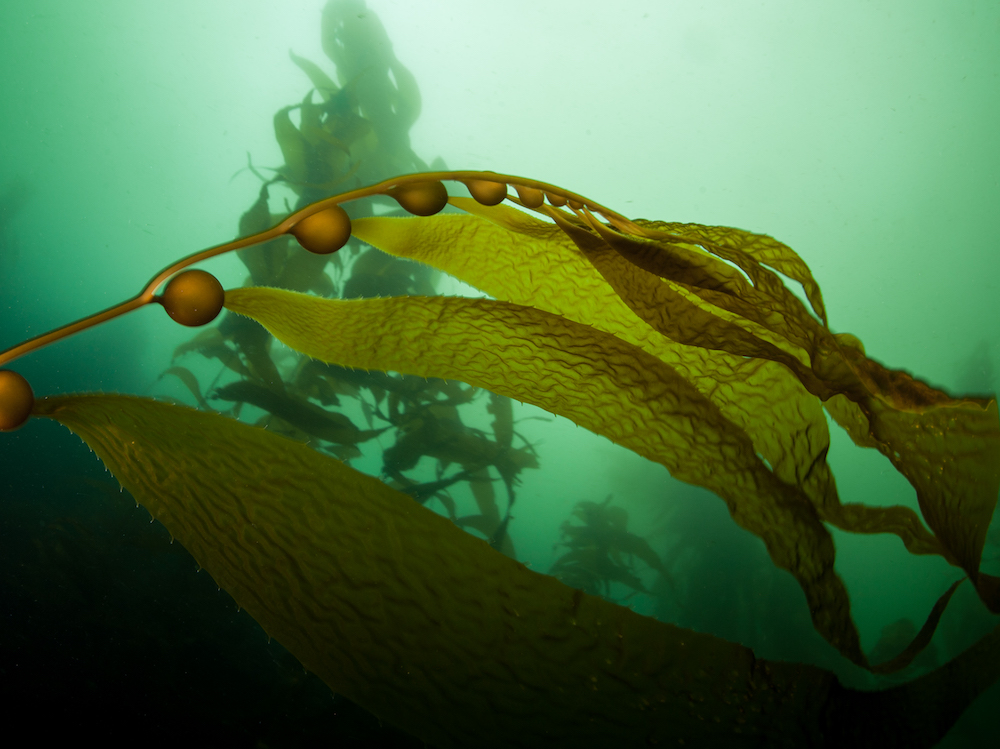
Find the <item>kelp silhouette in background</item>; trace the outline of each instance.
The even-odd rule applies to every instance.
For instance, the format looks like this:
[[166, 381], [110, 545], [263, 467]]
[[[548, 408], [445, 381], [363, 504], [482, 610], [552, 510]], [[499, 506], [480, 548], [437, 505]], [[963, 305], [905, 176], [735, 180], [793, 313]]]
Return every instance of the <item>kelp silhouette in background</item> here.
[[[505, 553], [515, 555], [490, 482], [499, 477], [506, 487], [506, 515], [509, 519], [520, 470], [539, 467], [531, 447], [513, 445], [513, 433], [490, 435], [465, 424], [462, 417], [484, 393], [436, 378], [416, 378], [329, 365], [272, 347], [273, 338], [255, 322], [230, 313], [217, 325], [175, 349], [173, 365], [163, 373], [180, 379], [202, 409], [216, 408], [238, 418], [247, 404], [265, 412], [255, 423], [348, 461], [360, 457], [370, 441], [384, 434], [383, 472], [396, 487], [418, 495], [422, 501], [440, 500], [451, 518], [501, 544]], [[360, 17], [364, 3], [330, 2], [323, 13], [322, 47], [336, 68], [339, 85], [317, 65], [291, 52], [292, 61], [307, 74], [313, 86], [300, 103], [280, 109], [274, 117], [274, 133], [285, 162], [262, 185], [257, 199], [239, 220], [239, 237], [256, 235], [284, 219], [290, 212], [272, 214], [269, 203], [274, 185], [290, 188], [297, 196], [294, 211], [345, 189], [428, 168], [410, 147], [408, 132], [420, 113], [420, 91], [411, 73], [396, 58], [383, 26], [373, 12]], [[438, 272], [429, 266], [387, 255], [353, 238], [336, 254], [309, 253], [288, 234], [237, 251], [252, 284], [345, 298], [434, 294]], [[207, 393], [191, 369], [176, 362], [191, 353], [220, 361], [222, 369]], [[349, 216], [399, 212], [393, 199], [375, 194], [347, 205]], [[479, 513], [458, 518], [448, 487], [468, 483]], [[437, 463], [435, 480], [424, 481], [408, 476], [426, 456]], [[490, 408], [511, 409], [492, 394]], [[359, 411], [365, 417], [367, 429], [353, 423]], [[461, 469], [445, 476], [452, 463]]]
[[[872, 667], [862, 651], [824, 521], [853, 532], [897, 534], [912, 553], [935, 553], [964, 570], [991, 611], [1000, 609], [997, 580], [978, 568], [1000, 481], [1000, 432], [994, 398], [956, 398], [867, 357], [858, 339], [829, 331], [819, 287], [795, 252], [769, 237], [730, 228], [631, 220], [577, 194], [534, 180], [483, 172], [434, 172], [393, 178], [304, 206], [265, 231], [190, 256], [159, 273], [137, 298], [0, 354], [0, 365], [42, 345], [153, 301], [187, 324], [209, 323], [223, 308], [259, 322], [289, 347], [331, 366], [458, 380], [556, 412], [667, 467], [676, 478], [711, 489], [725, 501], [734, 521], [762, 538], [775, 565], [790, 570], [805, 593], [816, 630], [853, 663], [880, 673], [901, 670], [926, 644], [955, 586], [945, 593], [914, 640], [891, 662]], [[22, 377], [6, 369], [0, 375], [0, 423], [14, 429], [32, 413], [60, 420], [87, 441], [121, 482], [264, 627], [334, 689], [435, 745], [581, 743], [614, 745], [669, 740], [751, 746], [768, 740], [821, 745], [933, 744], [1000, 670], [1000, 629], [945, 666], [903, 686], [871, 694], [843, 688], [831, 674], [813, 667], [759, 660], [741, 646], [657, 622], [532, 573], [390, 487], [294, 441], [214, 414], [123, 396], [71, 396], [37, 401]], [[222, 253], [289, 239], [323, 258], [355, 239], [447, 272], [488, 293], [493, 299], [425, 297], [326, 299], [272, 287], [223, 291], [210, 275], [185, 268]], [[880, 450], [916, 488], [923, 519], [907, 508], [841, 504], [825, 457], [829, 444], [824, 405], [858, 445]], [[340, 205], [389, 197], [414, 216], [353, 219]], [[281, 388], [258, 351], [250, 381], [256, 401]], [[499, 456], [477, 456], [457, 463], [472, 477], [487, 457], [506, 481]], [[441, 180], [461, 181], [473, 198], [449, 198]], [[785, 281], [802, 284], [808, 307], [789, 291]], [[464, 213], [437, 215], [449, 202]], [[492, 485], [480, 474], [470, 488]], [[495, 438], [510, 433], [497, 419]]]
[[628, 512], [623, 508], [611, 505], [613, 497], [609, 495], [602, 503], [585, 501], [578, 503], [572, 512], [583, 524], [576, 524], [566, 521], [561, 526], [562, 545], [570, 549], [554, 562], [549, 573], [568, 585], [593, 595], [599, 595], [612, 602], [616, 602], [611, 596], [612, 583], [622, 583], [633, 592], [650, 593], [638, 575], [634, 560], [640, 560], [650, 569], [656, 571], [672, 585], [670, 573], [646, 540], [628, 531]]
[[[905, 650], [918, 634], [917, 626], [909, 619], [901, 618], [883, 627], [878, 640], [868, 655], [870, 659], [876, 662], [888, 662]], [[938, 666], [938, 659], [937, 648], [933, 643], [929, 643], [913, 660], [905, 669], [890, 674], [889, 678], [898, 682], [912, 678], [915, 673], [923, 673]]]

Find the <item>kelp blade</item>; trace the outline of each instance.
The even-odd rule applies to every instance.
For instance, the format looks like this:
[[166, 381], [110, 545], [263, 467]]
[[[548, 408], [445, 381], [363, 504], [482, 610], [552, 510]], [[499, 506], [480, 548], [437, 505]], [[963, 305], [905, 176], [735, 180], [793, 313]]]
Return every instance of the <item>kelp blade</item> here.
[[[676, 368], [750, 438], [781, 480], [799, 486], [823, 520], [849, 532], [897, 534], [912, 554], [937, 553], [966, 570], [989, 609], [1000, 612], [1000, 580], [978, 570], [986, 531], [1000, 490], [1000, 422], [995, 399], [954, 399], [901, 371], [892, 371], [864, 356], [853, 336], [832, 334], [825, 325], [826, 315], [818, 285], [793, 250], [771, 238], [731, 228], [639, 221], [639, 237], [545, 207], [555, 226], [504, 205], [484, 207], [469, 199], [451, 198], [451, 203], [471, 214], [408, 219], [371, 218], [355, 221], [355, 234], [385, 251], [432, 264], [500, 299], [539, 307], [609, 332], [636, 345]], [[916, 513], [904, 506], [872, 507], [857, 503], [842, 504], [825, 458], [830, 442], [820, 397], [858, 445], [878, 448], [914, 486], [924, 518], [936, 536], [929, 533]], [[774, 270], [802, 284], [818, 320], [791, 294]], [[740, 267], [754, 281], [749, 285], [721, 259]]]
[[[595, 265], [595, 254], [582, 251], [577, 242], [557, 226], [506, 206], [484, 207], [468, 199], [452, 198], [451, 203], [473, 215], [448, 214], [425, 218], [370, 218], [354, 221], [353, 234], [386, 252], [423, 262], [447, 272], [501, 300], [539, 308], [610, 333], [643, 349], [677, 370], [753, 441], [755, 450], [766, 459], [782, 482], [798, 484], [814, 505], [824, 521], [853, 532], [891, 532], [897, 534], [912, 553], [942, 553], [941, 545], [911, 509], [902, 506], [874, 508], [855, 503], [842, 506], [825, 457], [831, 443], [821, 402], [806, 390], [793, 373], [777, 361], [737, 355], [675, 341], [642, 322]], [[717, 324], [714, 332], [689, 316], [677, 320], [691, 335], [686, 342], [726, 334]], [[715, 263], [711, 274], [722, 275], [729, 267], [702, 252], [688, 261], [685, 272], [698, 278], [707, 273], [695, 263]], [[594, 245], [628, 263], [596, 236]], [[738, 272], [730, 285], [744, 284]]]
[[490, 300], [441, 297], [327, 300], [277, 289], [246, 288], [227, 291], [226, 308], [258, 320], [277, 338], [298, 351], [330, 363], [362, 369], [390, 370], [418, 376], [460, 380], [551, 411], [665, 466], [676, 479], [708, 488], [724, 500], [735, 522], [763, 539], [774, 563], [792, 573], [803, 588], [816, 630], [844, 655], [860, 666], [868, 667], [851, 614], [848, 592], [834, 569], [835, 553], [831, 537], [807, 496], [795, 486], [778, 479], [757, 455], [752, 440], [670, 365], [615, 336], [535, 308]]
[[843, 689], [833, 675], [814, 667], [757, 660], [747, 648], [652, 620], [569, 588], [510, 560], [400, 493], [301, 444], [221, 416], [128, 396], [86, 395], [41, 399], [34, 414], [55, 418], [84, 439], [122, 483], [265, 629], [331, 686], [379, 716], [438, 746], [627, 746], [681, 741], [694, 746], [881, 746], [890, 738], [909, 746], [932, 746], [1000, 669], [1000, 627], [953, 663], [908, 685], [876, 694]]

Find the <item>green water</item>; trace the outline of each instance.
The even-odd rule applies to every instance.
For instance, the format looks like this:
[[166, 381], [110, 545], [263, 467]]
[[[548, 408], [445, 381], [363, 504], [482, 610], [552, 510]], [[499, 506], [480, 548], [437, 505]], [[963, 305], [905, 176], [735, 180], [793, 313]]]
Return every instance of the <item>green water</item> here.
[[[809, 264], [823, 289], [832, 329], [859, 335], [871, 356], [954, 392], [994, 393], [1000, 338], [1000, 268], [994, 218], [1000, 206], [1000, 7], [994, 2], [762, 2], [480, 3], [368, 1], [422, 89], [422, 115], [410, 134], [415, 153], [457, 169], [491, 169], [559, 184], [633, 217], [728, 225], [769, 234], [792, 246]], [[35, 2], [0, 9], [0, 349], [121, 300], [174, 258], [231, 238], [260, 186], [244, 165], [281, 165], [270, 118], [310, 89], [287, 50], [325, 63], [317, 29], [323, 2]], [[75, 720], [84, 734], [145, 722], [151, 734], [202, 730], [213, 744], [283, 746], [378, 730], [315, 684], [176, 548], [144, 512], [94, 489], [117, 487], [80, 443], [52, 425], [34, 423], [0, 440], [1, 569], [0, 677], [5, 695]], [[629, 512], [629, 528], [675, 562], [684, 596], [631, 596], [635, 610], [743, 642], [759, 653], [815, 662], [860, 685], [873, 684], [812, 633], [803, 596], [789, 575], [772, 569], [761, 542], [734, 527], [718, 498], [670, 479], [664, 470], [563, 421], [525, 420], [518, 429], [538, 447], [542, 469], [524, 472], [512, 534], [521, 560], [544, 573], [558, 556], [559, 525], [580, 500], [600, 501], [610, 494]], [[157, 309], [147, 309], [17, 362], [39, 394], [103, 389], [191, 400], [178, 382], [158, 379], [176, 345], [190, 337]], [[874, 647], [885, 627], [904, 617], [918, 624], [958, 573], [939, 558], [912, 558], [894, 537], [852, 537], [835, 531], [838, 559], [866, 650]], [[859, 450], [835, 428], [830, 458], [844, 501], [917, 506], [913, 491], [881, 455]], [[946, 613], [932, 645], [941, 663], [995, 624], [966, 584]], [[980, 699], [943, 745], [975, 745], [1000, 701], [997, 688]], [[243, 283], [245, 272], [234, 258], [208, 266], [227, 286]], [[984, 570], [1000, 573], [997, 533], [986, 548]], [[519, 406], [514, 418], [543, 415]]]

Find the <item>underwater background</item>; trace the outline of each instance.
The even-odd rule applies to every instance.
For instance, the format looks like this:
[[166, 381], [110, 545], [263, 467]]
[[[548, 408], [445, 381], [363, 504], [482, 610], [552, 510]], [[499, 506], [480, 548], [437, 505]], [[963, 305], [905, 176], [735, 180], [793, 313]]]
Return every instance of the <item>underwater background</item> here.
[[[871, 356], [955, 393], [993, 394], [1000, 333], [997, 245], [991, 219], [1000, 205], [1000, 7], [991, 2], [703, 3], [537, 3], [369, 2], [395, 49], [421, 88], [421, 115], [409, 132], [411, 149], [425, 162], [523, 175], [566, 187], [632, 217], [727, 225], [773, 235], [800, 253], [822, 286], [832, 328], [860, 336]], [[0, 349], [133, 295], [159, 269], [181, 255], [230, 239], [261, 186], [246, 164], [278, 167], [283, 159], [271, 124], [275, 112], [302, 99], [312, 86], [288, 50], [333, 71], [320, 43], [321, 2], [34, 3], [0, 9], [0, 129]], [[61, 724], [30, 727], [99, 736], [197, 737], [202, 745], [276, 747], [373, 738], [417, 745], [331, 692], [263, 632], [117, 485], [79, 440], [49, 421], [36, 420], [0, 441], [0, 689], [12, 728], [38, 707]], [[600, 592], [635, 611], [749, 645], [758, 656], [816, 663], [857, 687], [886, 685], [852, 666], [814, 632], [799, 585], [771, 563], [760, 540], [737, 528], [716, 496], [670, 479], [664, 469], [556, 417], [515, 403], [516, 430], [536, 452], [538, 467], [521, 471], [508, 533], [520, 562], [547, 573], [568, 550], [565, 523], [581, 523], [580, 502], [622, 508], [629, 531], [645, 539], [670, 574], [662, 575], [640, 561], [631, 570], [643, 588], [610, 578]], [[40, 395], [94, 389], [194, 401], [179, 378], [164, 377], [177, 347], [192, 337], [157, 310], [145, 309], [28, 356], [16, 365]], [[961, 574], [938, 557], [913, 557], [891, 536], [853, 536], [831, 529], [864, 649], [884, 655], [908, 642], [937, 598]], [[844, 501], [917, 506], [913, 490], [880, 454], [859, 449], [834, 425], [830, 458]], [[947, 661], [996, 624], [967, 584], [946, 611], [930, 648], [902, 679]], [[941, 745], [975, 746], [1000, 704], [996, 686], [977, 701]], [[243, 283], [247, 272], [234, 257], [206, 264], [227, 287]], [[995, 521], [987, 539], [983, 570], [1000, 573], [1000, 531]], [[354, 466], [378, 475], [381, 451], [370, 442]], [[441, 293], [476, 293], [441, 279]], [[208, 383], [214, 370], [184, 361]]]

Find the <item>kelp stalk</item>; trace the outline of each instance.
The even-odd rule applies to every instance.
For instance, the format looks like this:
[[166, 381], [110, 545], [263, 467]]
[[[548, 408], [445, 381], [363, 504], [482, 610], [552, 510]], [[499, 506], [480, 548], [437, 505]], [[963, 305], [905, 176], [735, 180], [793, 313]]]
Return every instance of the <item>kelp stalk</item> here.
[[[349, 218], [338, 208], [343, 203], [379, 195], [395, 197], [405, 209], [415, 208], [416, 215], [428, 215], [442, 209], [448, 200], [439, 180], [458, 180], [468, 184], [471, 191], [488, 205], [495, 205], [500, 194], [508, 198], [505, 184], [532, 190], [562, 205], [568, 204], [580, 208], [586, 206], [613, 222], [631, 224], [625, 217], [575, 193], [535, 180], [490, 172], [466, 171], [453, 171], [404, 175], [315, 202], [293, 213], [269, 229], [191, 254], [171, 264], [156, 274], [137, 295], [119, 304], [18, 344], [0, 353], [0, 367], [26, 354], [69, 336], [120, 316], [147, 304], [162, 301], [155, 293], [170, 277], [193, 265], [226, 253], [262, 244], [285, 234], [293, 234], [311, 252], [327, 254], [343, 246], [350, 234]], [[315, 215], [323, 212], [324, 216], [310, 220]], [[336, 245], [336, 237], [343, 239]]]

